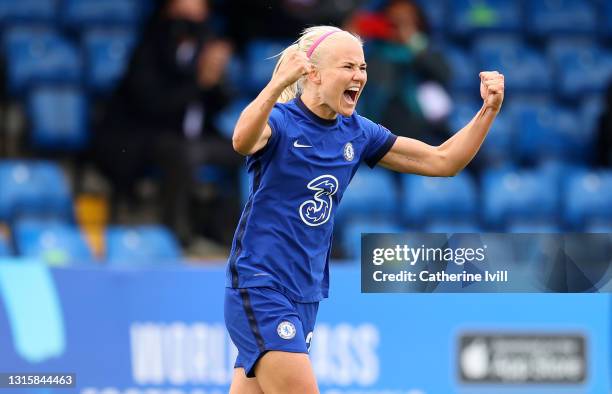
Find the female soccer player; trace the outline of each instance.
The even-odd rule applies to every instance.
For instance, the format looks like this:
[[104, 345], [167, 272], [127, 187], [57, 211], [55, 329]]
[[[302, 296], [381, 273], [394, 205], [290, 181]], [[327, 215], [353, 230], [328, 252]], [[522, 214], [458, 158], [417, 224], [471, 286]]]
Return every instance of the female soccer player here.
[[333, 216], [345, 190], [362, 160], [371, 167], [377, 164], [396, 171], [431, 176], [453, 176], [467, 165], [477, 152], [502, 105], [504, 93], [504, 76], [495, 71], [480, 73], [480, 89], [484, 105], [466, 126], [440, 146], [431, 146], [413, 139], [394, 136], [389, 130], [357, 114], [355, 107], [366, 83], [366, 66], [360, 38], [330, 25], [306, 29], [299, 39], [281, 55], [270, 82], [242, 113], [235, 127], [233, 138], [234, 149], [247, 157], [247, 166], [252, 182], [249, 198], [238, 225], [228, 263], [225, 300], [225, 321], [232, 340], [239, 350], [230, 393], [317, 393], [318, 389], [308, 353], [319, 302], [328, 295], [328, 263], [332, 238]]

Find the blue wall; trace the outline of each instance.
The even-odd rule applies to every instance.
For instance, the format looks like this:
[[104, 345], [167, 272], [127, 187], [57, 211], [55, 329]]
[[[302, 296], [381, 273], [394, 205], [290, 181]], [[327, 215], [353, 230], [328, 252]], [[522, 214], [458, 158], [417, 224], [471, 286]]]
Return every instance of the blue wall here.
[[[610, 391], [611, 371], [610, 315], [612, 307], [610, 294], [361, 294], [358, 266], [335, 266], [332, 273], [331, 299], [322, 303], [313, 341], [311, 357], [323, 393], [395, 393], [400, 394], [483, 393], [584, 393], [601, 394]], [[76, 372], [78, 390], [18, 390], [24, 393], [138, 394], [207, 394], [227, 392], [235, 351], [224, 329], [222, 311], [224, 276], [221, 268], [177, 268], [146, 270], [78, 268], [54, 269], [33, 262], [1, 261], [0, 270], [0, 372]], [[457, 342], [462, 333], [577, 334], [585, 337], [587, 346], [587, 376], [584, 383], [569, 385], [488, 385], [459, 383]]]

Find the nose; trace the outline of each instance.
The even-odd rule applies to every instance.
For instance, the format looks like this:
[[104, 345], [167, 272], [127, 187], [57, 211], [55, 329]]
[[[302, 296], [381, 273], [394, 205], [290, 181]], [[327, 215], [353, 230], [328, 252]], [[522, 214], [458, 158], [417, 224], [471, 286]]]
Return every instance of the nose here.
[[353, 76], [353, 80], [356, 81], [363, 82], [366, 80], [367, 76], [366, 71], [364, 70], [358, 69], [354, 72]]

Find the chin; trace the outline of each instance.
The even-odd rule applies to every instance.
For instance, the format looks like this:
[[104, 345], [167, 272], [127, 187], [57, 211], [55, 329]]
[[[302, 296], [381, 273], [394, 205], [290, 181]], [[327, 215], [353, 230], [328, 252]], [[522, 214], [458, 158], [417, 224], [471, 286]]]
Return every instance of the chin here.
[[347, 117], [349, 117], [354, 113], [355, 109], [356, 108], [352, 108], [348, 109], [344, 109], [340, 111], [339, 112], [340, 115]]
[[337, 112], [341, 115], [348, 117], [352, 115], [354, 112], [356, 108], [356, 102], [354, 106], [340, 106], [338, 111]]

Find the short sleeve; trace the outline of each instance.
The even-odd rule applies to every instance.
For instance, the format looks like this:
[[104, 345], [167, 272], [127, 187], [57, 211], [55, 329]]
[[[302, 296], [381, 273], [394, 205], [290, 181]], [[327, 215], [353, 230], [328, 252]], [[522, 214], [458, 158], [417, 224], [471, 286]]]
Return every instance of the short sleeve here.
[[368, 166], [372, 168], [382, 159], [391, 148], [398, 137], [392, 133], [382, 125], [373, 122], [365, 118], [361, 117], [362, 122], [362, 126], [365, 130], [365, 133], [367, 137], [367, 144], [364, 151], [363, 159]]
[[267, 123], [271, 129], [271, 135], [265, 147], [261, 149], [261, 150], [254, 154], [255, 157], [261, 157], [274, 150], [277, 145], [280, 138], [281, 133], [285, 130], [286, 124], [286, 111], [282, 104], [276, 104], [273, 108], [268, 119]]

